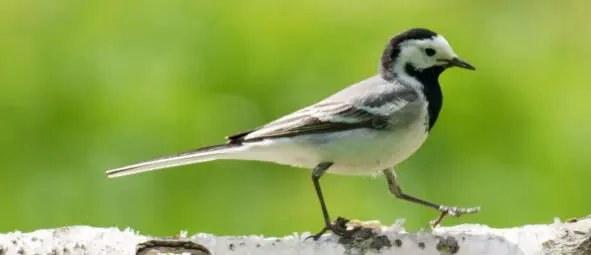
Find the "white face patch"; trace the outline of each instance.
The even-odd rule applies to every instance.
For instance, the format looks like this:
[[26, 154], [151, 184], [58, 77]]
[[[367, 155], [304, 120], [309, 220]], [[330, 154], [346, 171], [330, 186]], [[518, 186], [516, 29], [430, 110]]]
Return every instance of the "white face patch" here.
[[[398, 57], [397, 65], [401, 66], [395, 66], [396, 71], [400, 71], [404, 69], [405, 63], [411, 63], [416, 69], [425, 69], [433, 66], [446, 64], [445, 60], [450, 60], [456, 56], [447, 40], [440, 35], [430, 39], [416, 40], [409, 40], [402, 43], [400, 47], [401, 50]], [[435, 54], [430, 56], [426, 53], [427, 49], [433, 50]]]

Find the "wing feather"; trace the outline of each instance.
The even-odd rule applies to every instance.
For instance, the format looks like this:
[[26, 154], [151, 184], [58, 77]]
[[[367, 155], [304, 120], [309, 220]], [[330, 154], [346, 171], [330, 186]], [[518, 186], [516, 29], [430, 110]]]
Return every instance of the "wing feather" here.
[[256, 141], [268, 138], [291, 137], [296, 135], [340, 131], [361, 128], [367, 128], [382, 129], [388, 126], [389, 117], [399, 111], [418, 98], [416, 92], [407, 90], [401, 91], [399, 90], [394, 93], [366, 97], [357, 104], [353, 103], [331, 102], [321, 102], [293, 113], [285, 116], [259, 128], [227, 137], [229, 143], [239, 143], [251, 141]]

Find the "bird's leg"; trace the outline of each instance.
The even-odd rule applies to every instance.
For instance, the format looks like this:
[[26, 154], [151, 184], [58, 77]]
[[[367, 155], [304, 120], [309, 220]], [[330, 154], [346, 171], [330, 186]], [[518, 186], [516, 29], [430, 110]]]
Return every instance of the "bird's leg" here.
[[321, 163], [314, 167], [312, 171], [312, 180], [319, 200], [323, 215], [324, 219], [325, 226], [329, 227], [331, 224], [330, 217], [328, 213], [319, 181], [322, 176], [328, 169], [333, 163], [329, 162], [324, 162], [326, 163]]
[[438, 226], [443, 219], [446, 215], [457, 217], [467, 214], [477, 213], [480, 209], [479, 207], [469, 208], [464, 208], [450, 207], [437, 204], [418, 198], [408, 195], [402, 192], [401, 187], [397, 183], [395, 174], [392, 169], [386, 169], [382, 171], [386, 177], [388, 184], [389, 189], [392, 194], [397, 198], [405, 200], [411, 202], [423, 205], [437, 210], [441, 213], [439, 217], [435, 220], [429, 223], [433, 226]]
[[321, 236], [327, 231], [331, 231], [337, 235], [342, 236], [349, 234], [352, 231], [347, 231], [346, 223], [350, 220], [340, 217], [332, 224], [326, 206], [321, 189], [320, 185], [319, 180], [322, 176], [333, 164], [332, 162], [323, 162], [314, 167], [312, 171], [312, 179], [321, 207], [324, 219], [325, 227], [321, 231], [314, 235], [307, 237], [316, 240]]

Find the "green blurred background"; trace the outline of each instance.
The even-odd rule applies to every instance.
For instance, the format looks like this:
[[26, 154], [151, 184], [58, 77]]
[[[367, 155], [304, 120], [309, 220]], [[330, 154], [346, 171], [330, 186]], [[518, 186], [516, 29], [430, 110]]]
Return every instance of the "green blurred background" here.
[[[375, 74], [380, 54], [389, 37], [409, 27], [427, 27], [445, 35], [459, 55], [477, 67], [477, 73], [454, 69], [441, 76], [445, 98], [444, 110], [426, 145], [397, 169], [403, 187], [408, 193], [442, 204], [462, 206], [483, 206], [480, 214], [444, 221], [444, 225], [464, 223], [482, 223], [497, 227], [551, 222], [554, 216], [566, 218], [591, 214], [591, 108], [589, 76], [591, 53], [591, 1], [423, 1], [347, 1], [337, 0], [275, 1], [271, 0], [229, 1], [106, 0], [102, 1], [5, 0], [0, 2], [0, 151], [0, 232], [79, 225], [131, 227], [153, 235], [172, 235], [184, 228], [191, 233], [288, 235], [293, 232], [316, 231], [322, 227], [321, 213], [308, 170], [259, 162], [218, 161], [112, 180], [105, 178], [104, 170], [201, 146], [223, 142], [226, 135], [252, 128], [316, 101], [352, 83]], [[389, 195], [384, 178], [327, 175], [321, 180], [331, 215], [392, 223], [398, 218], [406, 218], [407, 229], [416, 231], [438, 215], [430, 209], [398, 200]]]

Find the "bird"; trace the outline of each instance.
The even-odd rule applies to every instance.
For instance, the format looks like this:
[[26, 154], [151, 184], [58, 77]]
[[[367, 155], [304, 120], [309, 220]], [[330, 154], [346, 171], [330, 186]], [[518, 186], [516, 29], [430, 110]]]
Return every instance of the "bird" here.
[[446, 70], [453, 67], [475, 70], [474, 66], [461, 59], [443, 36], [426, 28], [410, 28], [392, 37], [387, 43], [380, 58], [376, 74], [347, 87], [318, 102], [248, 131], [227, 136], [225, 143], [209, 146], [108, 170], [105, 174], [111, 178], [135, 174], [155, 170], [215, 160], [246, 160], [263, 161], [303, 168], [311, 169], [311, 177], [322, 211], [324, 223], [323, 229], [310, 237], [317, 239], [328, 230], [340, 236], [345, 235], [347, 231], [331, 221], [320, 184], [321, 177], [326, 173], [349, 175], [369, 175], [384, 174], [390, 193], [397, 198], [432, 208], [440, 212], [440, 216], [432, 223], [436, 226], [446, 215], [457, 216], [478, 212], [480, 207], [466, 208], [450, 207], [405, 194], [398, 183], [394, 167], [411, 156], [422, 146], [438, 119], [443, 103], [443, 97], [438, 78]]

